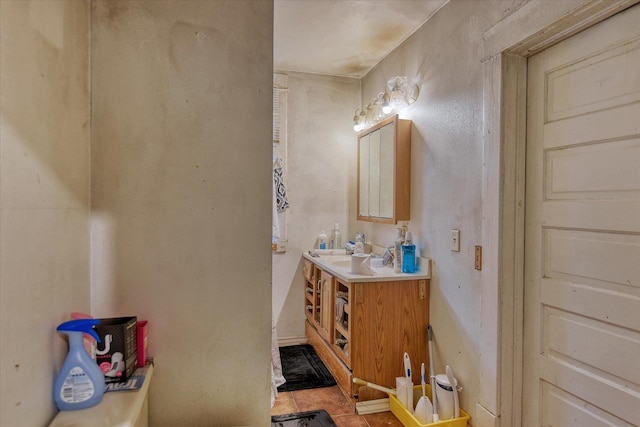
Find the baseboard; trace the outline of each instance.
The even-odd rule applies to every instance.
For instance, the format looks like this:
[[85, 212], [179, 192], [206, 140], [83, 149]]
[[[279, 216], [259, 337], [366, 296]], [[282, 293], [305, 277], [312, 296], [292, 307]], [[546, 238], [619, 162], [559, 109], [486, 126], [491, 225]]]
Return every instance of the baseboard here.
[[295, 345], [301, 345], [308, 344], [309, 342], [308, 338], [305, 336], [300, 336], [296, 337], [290, 337], [278, 338], [278, 345], [279, 347], [283, 347]]
[[358, 415], [363, 415], [382, 412], [386, 412], [390, 411], [389, 398], [384, 398], [382, 399], [378, 399], [360, 402], [356, 402], [356, 411]]

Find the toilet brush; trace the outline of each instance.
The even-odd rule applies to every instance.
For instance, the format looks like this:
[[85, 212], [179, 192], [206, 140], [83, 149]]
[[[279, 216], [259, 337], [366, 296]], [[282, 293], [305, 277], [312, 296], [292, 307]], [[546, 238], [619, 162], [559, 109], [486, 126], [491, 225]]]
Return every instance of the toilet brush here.
[[422, 396], [419, 400], [415, 408], [414, 415], [418, 422], [422, 424], [427, 424], [432, 422], [433, 416], [433, 408], [430, 400], [426, 395], [426, 380], [425, 365], [426, 364], [422, 363], [421, 368], [421, 374]]

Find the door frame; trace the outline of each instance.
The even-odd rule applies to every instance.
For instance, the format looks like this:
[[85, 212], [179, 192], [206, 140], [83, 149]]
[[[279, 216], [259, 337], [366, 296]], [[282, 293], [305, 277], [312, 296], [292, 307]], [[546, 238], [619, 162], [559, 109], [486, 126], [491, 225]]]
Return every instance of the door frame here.
[[640, 0], [584, 0], [564, 3], [553, 8], [545, 7], [540, 2], [531, 1], [484, 32], [483, 87], [482, 243], [483, 252], [480, 343], [484, 343], [480, 353], [480, 393], [476, 407], [475, 426], [522, 426], [522, 386], [524, 290], [524, 246], [526, 119], [527, 58], [639, 2]]

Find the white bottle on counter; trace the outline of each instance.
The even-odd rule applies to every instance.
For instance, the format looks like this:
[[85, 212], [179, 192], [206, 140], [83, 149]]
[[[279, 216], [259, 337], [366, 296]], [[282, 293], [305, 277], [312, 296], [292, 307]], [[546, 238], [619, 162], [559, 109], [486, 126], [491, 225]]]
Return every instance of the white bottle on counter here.
[[402, 269], [402, 228], [396, 228], [397, 232], [396, 239], [394, 243], [394, 273], [401, 273]]
[[341, 249], [342, 245], [339, 223], [335, 223], [334, 226], [331, 237], [330, 246], [331, 249]]
[[327, 246], [328, 238], [328, 237], [324, 230], [322, 231], [321, 231], [318, 237], [318, 249], [328, 249], [328, 244]]

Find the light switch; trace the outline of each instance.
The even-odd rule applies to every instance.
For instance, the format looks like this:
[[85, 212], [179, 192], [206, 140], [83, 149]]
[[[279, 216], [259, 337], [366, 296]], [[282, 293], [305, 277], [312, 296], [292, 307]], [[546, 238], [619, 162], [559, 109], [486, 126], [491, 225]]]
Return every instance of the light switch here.
[[450, 230], [450, 250], [455, 252], [459, 252], [460, 250], [460, 230]]

